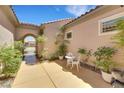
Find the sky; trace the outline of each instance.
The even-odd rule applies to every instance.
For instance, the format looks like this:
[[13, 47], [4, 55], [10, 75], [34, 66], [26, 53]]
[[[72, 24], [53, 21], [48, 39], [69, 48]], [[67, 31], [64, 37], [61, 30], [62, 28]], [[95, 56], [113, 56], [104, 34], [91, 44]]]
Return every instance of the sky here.
[[75, 18], [81, 15], [82, 14], [83, 14], [91, 9], [97, 7], [94, 5], [15, 5], [11, 7], [14, 9], [14, 10], [20, 22], [27, 23], [35, 24], [36, 25], [40, 25], [44, 23], [46, 23], [52, 21], [63, 19], [70, 18]]
[[26, 38], [25, 36], [24, 42], [34, 41], [35, 43], [35, 38], [31, 36], [27, 36]]

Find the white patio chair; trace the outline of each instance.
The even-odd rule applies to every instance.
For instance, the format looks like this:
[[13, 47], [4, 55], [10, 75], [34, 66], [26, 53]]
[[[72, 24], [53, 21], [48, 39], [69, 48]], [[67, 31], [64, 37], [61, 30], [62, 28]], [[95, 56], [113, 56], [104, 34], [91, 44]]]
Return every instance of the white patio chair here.
[[70, 52], [65, 55], [67, 56], [71, 56], [72, 58], [73, 54]]
[[71, 65], [74, 58], [73, 54], [69, 52], [70, 53], [66, 53], [68, 54], [64, 57], [67, 59], [67, 63], [66, 65], [67, 67], [70, 63]]
[[67, 62], [66, 66], [67, 68], [69, 64], [72, 64], [73, 60], [73, 58], [67, 58]]
[[73, 59], [72, 62], [71, 70], [75, 64], [77, 68], [78, 73], [79, 72], [80, 62], [80, 57], [76, 58], [78, 59]]

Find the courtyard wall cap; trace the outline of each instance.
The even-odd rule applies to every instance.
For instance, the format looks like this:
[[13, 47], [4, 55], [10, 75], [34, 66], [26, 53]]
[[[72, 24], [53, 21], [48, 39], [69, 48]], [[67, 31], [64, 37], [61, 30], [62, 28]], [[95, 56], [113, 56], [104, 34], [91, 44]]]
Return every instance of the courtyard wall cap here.
[[41, 27], [39, 26], [31, 23], [27, 23], [21, 22], [20, 25], [30, 26], [37, 27]]
[[63, 21], [72, 20], [75, 18], [66, 18], [64, 19], [60, 19], [52, 21], [50, 21], [40, 24], [42, 25], [54, 23]]

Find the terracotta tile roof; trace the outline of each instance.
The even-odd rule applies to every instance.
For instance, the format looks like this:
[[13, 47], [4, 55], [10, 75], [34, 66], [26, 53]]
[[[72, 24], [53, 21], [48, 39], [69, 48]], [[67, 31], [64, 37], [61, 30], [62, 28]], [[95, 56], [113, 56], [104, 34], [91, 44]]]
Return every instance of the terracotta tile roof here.
[[99, 8], [103, 6], [104, 5], [99, 5], [97, 6], [93, 9], [92, 9], [84, 14], [83, 14], [80, 16], [74, 19], [68, 23], [63, 26], [66, 26], [71, 23], [76, 21], [78, 19], [90, 13]]

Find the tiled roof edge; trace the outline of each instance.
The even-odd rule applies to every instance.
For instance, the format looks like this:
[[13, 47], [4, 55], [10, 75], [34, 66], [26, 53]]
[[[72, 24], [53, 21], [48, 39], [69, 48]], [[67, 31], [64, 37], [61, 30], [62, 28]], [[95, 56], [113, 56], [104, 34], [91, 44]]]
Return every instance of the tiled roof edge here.
[[76, 18], [64, 25], [64, 26], [68, 26], [66, 25], [70, 24], [80, 18], [90, 13], [99, 8], [103, 6], [104, 5], [99, 5], [97, 6], [93, 9], [92, 9], [84, 14], [83, 14], [80, 16]]
[[19, 20], [13, 8], [12, 9], [12, 5], [9, 6], [13, 13], [18, 23], [20, 24]]

